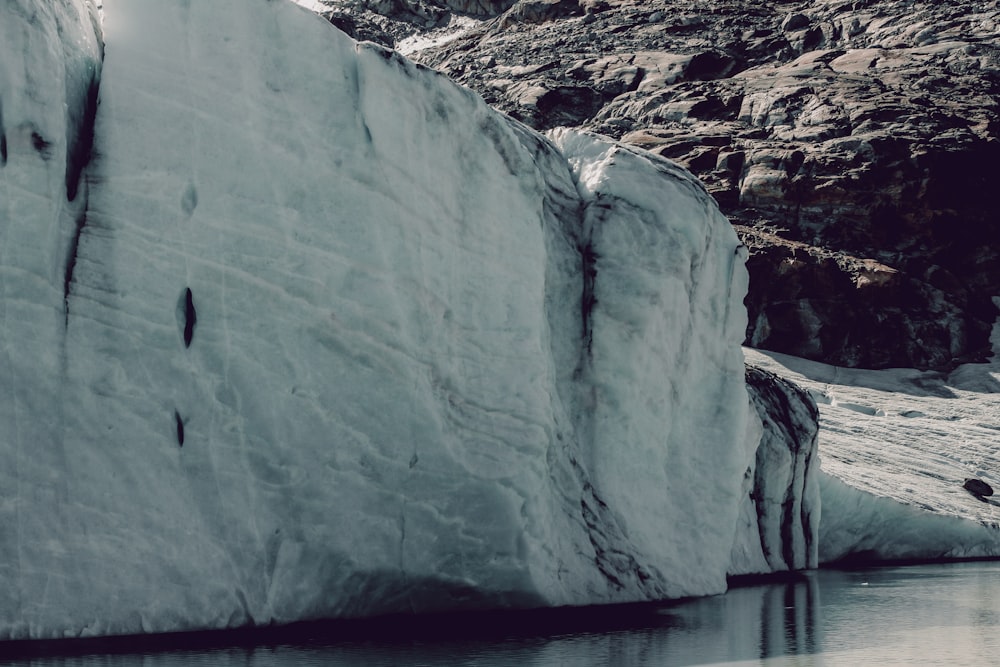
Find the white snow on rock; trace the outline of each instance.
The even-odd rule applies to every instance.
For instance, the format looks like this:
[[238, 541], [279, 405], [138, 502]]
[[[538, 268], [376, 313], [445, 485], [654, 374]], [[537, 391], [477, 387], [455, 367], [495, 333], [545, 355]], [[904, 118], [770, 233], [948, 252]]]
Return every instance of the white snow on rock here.
[[[693, 177], [667, 162], [586, 134], [556, 133], [551, 142], [490, 110], [478, 97], [441, 76], [372, 45], [358, 45], [314, 14], [285, 1], [108, 0], [104, 6], [104, 61], [91, 160], [79, 195], [70, 201], [66, 174], [86, 97], [73, 71], [95, 72], [100, 45], [90, 4], [54, 2], [39, 31], [18, 2], [0, 8], [0, 91], [8, 158], [0, 171], [0, 323], [2, 327], [0, 419], [0, 639], [166, 631], [441, 609], [588, 604], [714, 593], [724, 590], [735, 543], [750, 544], [765, 527], [745, 518], [759, 426], [748, 408], [741, 350], [747, 277], [735, 233]], [[39, 128], [49, 153], [31, 141], [30, 126]]]
[[807, 389], [818, 403], [820, 415], [819, 449], [821, 461], [822, 520], [820, 524], [820, 561], [827, 562], [850, 558], [874, 560], [960, 558], [1000, 556], [1000, 502], [990, 497], [979, 499], [962, 488], [965, 478], [979, 478], [1000, 492], [1000, 450], [997, 446], [1000, 410], [1000, 326], [994, 326], [994, 359], [989, 363], [963, 365], [949, 374], [902, 369], [871, 371], [839, 368], [774, 353], [745, 349], [748, 362], [767, 369]]
[[453, 14], [449, 14], [446, 22], [441, 26], [425, 32], [416, 33], [399, 41], [395, 46], [398, 51], [404, 55], [411, 57], [420, 51], [445, 45], [458, 39], [479, 26], [486, 21], [481, 19]]

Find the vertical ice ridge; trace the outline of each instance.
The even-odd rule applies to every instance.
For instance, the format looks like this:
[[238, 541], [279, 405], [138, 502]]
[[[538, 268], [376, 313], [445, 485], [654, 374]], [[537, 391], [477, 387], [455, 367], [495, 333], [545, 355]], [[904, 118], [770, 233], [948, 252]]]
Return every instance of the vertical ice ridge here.
[[[350, 97], [354, 105], [356, 120], [365, 137], [365, 148], [369, 151], [374, 151], [374, 137], [365, 117], [363, 106], [364, 97], [362, 87], [362, 66], [361, 57], [356, 57], [347, 71], [352, 93]], [[359, 43], [354, 46], [355, 53], [359, 56], [363, 50], [381, 48], [370, 44], [363, 44]]]
[[[64, 80], [66, 106], [64, 183], [66, 202], [77, 204], [74, 219], [74, 228], [66, 253], [63, 276], [63, 294], [64, 326], [68, 326], [70, 311], [69, 303], [81, 241], [87, 224], [89, 192], [86, 171], [93, 157], [94, 149], [94, 138], [101, 71], [104, 55], [104, 45], [98, 7], [92, 2], [85, 2], [84, 6], [77, 8], [78, 14], [75, 18], [81, 24], [73, 28], [92, 31], [94, 41], [89, 52], [72, 62], [68, 57]], [[81, 39], [79, 44], [87, 44], [87, 39]], [[76, 201], [82, 190], [82, 201]]]
[[[818, 566], [818, 520], [814, 520], [814, 508], [806, 501], [808, 490], [818, 488], [814, 481], [818, 473], [819, 464], [816, 455], [816, 447], [814, 446], [807, 451], [803, 467], [803, 478], [800, 492], [803, 498], [799, 505], [799, 521], [802, 528], [803, 546], [803, 559], [795, 564], [796, 569], [807, 568], [814, 568]], [[817, 506], [819, 506], [818, 493], [817, 494]]]
[[746, 376], [752, 402], [763, 424], [763, 433], [757, 447], [752, 500], [756, 513], [760, 547], [764, 558], [773, 570], [792, 570], [815, 567], [817, 563], [815, 515], [819, 507], [818, 488], [815, 483], [814, 472], [818, 413], [814, 402], [806, 392], [777, 376], [753, 366], [747, 366]]
[[[663, 576], [653, 565], [642, 563], [639, 552], [629, 539], [625, 523], [600, 496], [591, 479], [587, 467], [580, 461], [574, 448], [568, 448], [566, 454], [577, 481], [579, 492], [579, 510], [593, 554], [593, 563], [613, 594], [633, 595], [638, 590], [648, 599], [664, 598], [669, 594]], [[573, 249], [576, 253], [575, 274], [579, 296], [577, 300], [580, 343], [573, 373], [574, 390], [584, 397], [570, 395], [571, 402], [589, 402], [587, 387], [591, 387], [591, 361], [593, 334], [592, 319], [596, 305], [597, 255], [593, 245], [594, 210], [603, 211], [602, 195], [598, 193], [596, 201], [586, 201], [580, 195], [581, 187], [578, 175], [555, 146], [546, 143], [546, 148], [558, 154], [573, 191], [574, 208], [561, 211], [560, 222], [568, 228], [567, 235], [573, 242]], [[588, 452], [595, 445], [592, 441], [593, 428], [589, 421], [590, 411], [579, 408], [574, 425], [578, 445]], [[537, 147], [534, 152], [537, 159], [544, 149]], [[522, 137], [522, 143], [528, 143], [528, 137]], [[555, 189], [550, 184], [550, 196]]]
[[[582, 489], [580, 504], [581, 512], [594, 553], [595, 566], [615, 591], [640, 591], [651, 600], [667, 597], [669, 593], [662, 574], [650, 564], [643, 564], [640, 551], [627, 536], [627, 520], [620, 518], [599, 495], [586, 469], [574, 459], [573, 463]], [[575, 374], [586, 402], [595, 401], [593, 393], [597, 391], [593, 374], [594, 315], [598, 305], [598, 264], [601, 256], [595, 247], [594, 230], [602, 224], [605, 216], [611, 209], [605, 193], [597, 192], [591, 202], [581, 198], [579, 225], [580, 235], [578, 241], [580, 297], [579, 308], [582, 344]], [[595, 441], [591, 410], [582, 410], [583, 424], [578, 423], [578, 433], [585, 438], [585, 452], [599, 445]], [[574, 182], [579, 191], [581, 187], [578, 176], [574, 171]]]
[[593, 310], [596, 305], [595, 284], [597, 277], [597, 264], [598, 256], [593, 247], [592, 240], [589, 235], [581, 243], [579, 250], [582, 268], [580, 316], [582, 338], [584, 342], [583, 351], [589, 356], [591, 349], [593, 332], [592, 319]]

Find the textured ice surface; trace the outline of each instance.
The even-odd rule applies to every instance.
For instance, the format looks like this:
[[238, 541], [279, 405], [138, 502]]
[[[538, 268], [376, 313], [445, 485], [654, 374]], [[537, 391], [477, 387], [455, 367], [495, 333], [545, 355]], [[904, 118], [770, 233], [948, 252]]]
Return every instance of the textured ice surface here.
[[745, 294], [747, 282], [742, 255], [730, 235], [732, 230], [693, 177], [675, 165], [567, 130], [552, 135], [574, 170], [584, 204], [581, 235], [586, 277], [583, 311], [589, 314], [584, 329], [584, 352], [573, 404], [586, 465], [598, 495], [627, 521], [627, 536], [640, 554], [662, 554], [653, 561], [668, 582], [678, 573], [684, 587], [668, 586], [661, 592], [675, 596], [685, 591], [718, 589], [724, 584], [718, 577], [726, 572], [736, 516], [743, 493], [741, 479], [754, 450], [739, 450], [748, 411], [739, 346], [747, 319], [738, 295]]
[[994, 327], [994, 357], [990, 363], [964, 365], [949, 374], [902, 369], [875, 371], [844, 369], [777, 354], [746, 349], [748, 361], [786, 377], [807, 389], [816, 398], [820, 413], [820, 433], [822, 520], [820, 524], [820, 560], [826, 562], [844, 558], [916, 559], [1000, 556], [1000, 508], [994, 498], [978, 499], [962, 487], [965, 478], [980, 478], [1000, 491], [1000, 456], [997, 445], [1000, 410], [1000, 327]]
[[7, 159], [0, 171], [0, 325], [4, 334], [0, 356], [0, 638], [161, 631], [448, 608], [585, 604], [711, 593], [723, 591], [734, 542], [751, 543], [757, 528], [742, 520], [756, 445], [739, 346], [745, 325], [746, 274], [735, 234], [696, 180], [672, 164], [585, 134], [557, 133], [554, 144], [495, 113], [470, 92], [385, 50], [356, 44], [304, 9], [285, 2], [105, 1], [104, 60], [91, 161], [75, 198], [68, 183], [101, 47], [86, 4], [65, 2], [33, 15], [17, 2], [0, 7], [0, 83]]
[[817, 567], [818, 559], [820, 512], [819, 467], [817, 460], [817, 411], [815, 403], [803, 389], [771, 373], [748, 365], [746, 376], [752, 406], [758, 419], [748, 420], [748, 442], [757, 443], [755, 458], [745, 477], [746, 495], [741, 509], [740, 526], [733, 548], [730, 574], [749, 574]]
[[24, 568], [34, 569], [35, 545], [51, 551], [65, 550], [58, 528], [68, 517], [62, 509], [76, 502], [66, 494], [68, 478], [88, 475], [85, 460], [72, 464], [75, 451], [63, 441], [64, 417], [81, 406], [62, 403], [62, 374], [67, 362], [65, 339], [65, 276], [71, 269], [76, 230], [86, 208], [86, 187], [80, 178], [80, 155], [90, 138], [81, 131], [88, 108], [93, 109], [93, 86], [100, 69], [100, 45], [92, 9], [81, 1], [35, 2], [31, 0], [12, 0], [0, 6], [0, 458], [0, 581], [1, 637], [5, 637], [35, 605], [49, 605], [49, 591], [64, 590], [50, 614], [63, 617], [53, 622], [52, 629], [70, 617], [59, 610], [65, 595], [81, 594], [86, 584], [71, 561], [67, 570], [42, 571], [28, 582], [20, 575]]

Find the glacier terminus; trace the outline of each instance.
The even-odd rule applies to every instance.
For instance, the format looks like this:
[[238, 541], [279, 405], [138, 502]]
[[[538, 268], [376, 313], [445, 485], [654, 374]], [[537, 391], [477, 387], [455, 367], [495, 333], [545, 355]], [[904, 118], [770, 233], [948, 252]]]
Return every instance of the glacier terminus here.
[[633, 602], [722, 593], [730, 576], [816, 567], [821, 557], [821, 493], [815, 396], [767, 370], [744, 367], [746, 252], [698, 179], [666, 160], [588, 133], [565, 130], [539, 134], [491, 109], [471, 91], [380, 46], [355, 42], [309, 10], [284, 0], [103, 0], [9, 0], [0, 11], [0, 640], [150, 633], [401, 613]]

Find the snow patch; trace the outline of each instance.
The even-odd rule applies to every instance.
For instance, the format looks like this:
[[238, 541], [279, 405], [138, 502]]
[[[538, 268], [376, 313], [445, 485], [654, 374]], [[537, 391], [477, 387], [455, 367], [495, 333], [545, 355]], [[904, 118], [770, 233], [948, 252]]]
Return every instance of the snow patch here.
[[401, 53], [409, 57], [420, 51], [445, 45], [460, 38], [481, 25], [483, 20], [471, 17], [457, 15], [452, 13], [445, 24], [432, 30], [414, 34], [397, 42], [396, 49]]

